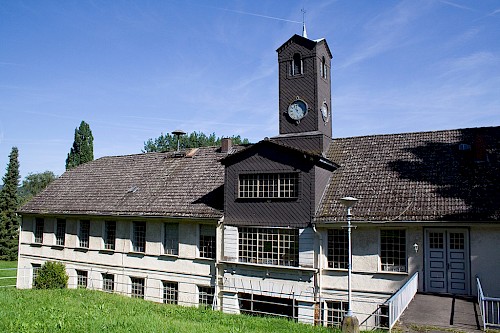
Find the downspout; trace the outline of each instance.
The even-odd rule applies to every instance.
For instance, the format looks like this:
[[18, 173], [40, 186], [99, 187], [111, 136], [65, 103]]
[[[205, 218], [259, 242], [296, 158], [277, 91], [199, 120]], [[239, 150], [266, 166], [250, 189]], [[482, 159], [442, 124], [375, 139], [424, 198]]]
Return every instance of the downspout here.
[[217, 300], [217, 304], [213, 304], [213, 308], [216, 310], [222, 310], [222, 296], [218, 294], [222, 288], [223, 280], [223, 270], [221, 266], [221, 261], [224, 255], [223, 250], [224, 252], [224, 227], [223, 223], [224, 219], [224, 215], [217, 221], [216, 236], [216, 255], [215, 270], [216, 274], [215, 281], [215, 293], [216, 297], [214, 297], [214, 301]]
[[[320, 305], [321, 297], [321, 292], [322, 270], [323, 270], [322, 263], [323, 244], [322, 235], [316, 228], [316, 224], [312, 224], [312, 228], [317, 236], [319, 249], [316, 257], [316, 261], [315, 265], [316, 267], [316, 271], [314, 275], [314, 296], [315, 306], [319, 306], [319, 311], [321, 311], [321, 303]], [[316, 311], [314, 320], [315, 324], [320, 321], [321, 316], [318, 311], [318, 318], [316, 318]]]

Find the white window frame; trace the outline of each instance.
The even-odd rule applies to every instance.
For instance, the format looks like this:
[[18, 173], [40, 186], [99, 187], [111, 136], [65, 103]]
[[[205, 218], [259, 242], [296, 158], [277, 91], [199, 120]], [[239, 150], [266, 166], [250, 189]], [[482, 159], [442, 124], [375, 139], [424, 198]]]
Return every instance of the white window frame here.
[[[380, 267], [380, 271], [390, 273], [408, 273], [408, 267], [407, 230], [403, 228], [386, 228], [380, 229], [379, 236], [379, 251]], [[384, 232], [403, 232], [403, 238], [404, 236], [403, 244], [399, 241], [393, 243], [393, 250], [384, 250], [383, 236], [382, 233]], [[383, 255], [383, 251], [392, 252], [392, 254], [399, 253], [401, 254], [397, 257], [395, 255], [384, 257]], [[402, 238], [398, 236], [398, 239]], [[395, 248], [399, 246], [399, 249]], [[397, 260], [399, 264], [396, 263]]]
[[[102, 273], [102, 289], [104, 292], [113, 293], [115, 290], [115, 275], [110, 273]], [[111, 281], [111, 289], [106, 287], [109, 285], [109, 281]], [[111, 279], [108, 278], [111, 277]]]
[[[130, 288], [131, 286], [130, 292], [130, 296], [133, 298], [139, 298], [143, 299], [145, 298], [146, 284], [146, 279], [143, 277], [132, 277], [134, 276], [130, 277]], [[141, 293], [134, 293], [134, 291], [138, 290], [140, 290], [135, 287], [137, 282], [141, 287]]]
[[[343, 228], [337, 228], [335, 229], [328, 229], [327, 234], [327, 267], [331, 269], [348, 269], [348, 238], [347, 229]], [[337, 239], [341, 237], [340, 241], [341, 241], [339, 245], [343, 245], [341, 253], [337, 253], [335, 250], [340, 249], [337, 246], [339, 239]], [[340, 258], [343, 260], [338, 260]]]
[[[131, 252], [140, 253], [144, 253], [146, 252], [147, 240], [147, 222], [145, 221], [133, 221], [131, 227], [131, 235], [130, 239], [131, 247]], [[137, 233], [136, 226], [140, 225], [144, 225], [144, 232], [143, 239], [138, 237], [140, 236]], [[142, 244], [136, 244], [140, 242], [139, 241], [143, 242], [143, 246], [139, 246]]]
[[215, 225], [201, 224], [200, 223], [199, 228], [198, 247], [199, 257], [202, 258], [215, 260], [217, 253], [217, 244], [216, 235], [217, 231]]
[[167, 281], [162, 281], [162, 302], [165, 304], [178, 304], [178, 297], [179, 291], [178, 284], [177, 282]]
[[[80, 270], [76, 270], [77, 279], [76, 280], [76, 287], [79, 288], [88, 288], [88, 271]], [[82, 282], [84, 281], [85, 283], [83, 284]]]
[[296, 172], [281, 172], [279, 173], [243, 173], [238, 176], [238, 199], [297, 199], [299, 194], [299, 174]]

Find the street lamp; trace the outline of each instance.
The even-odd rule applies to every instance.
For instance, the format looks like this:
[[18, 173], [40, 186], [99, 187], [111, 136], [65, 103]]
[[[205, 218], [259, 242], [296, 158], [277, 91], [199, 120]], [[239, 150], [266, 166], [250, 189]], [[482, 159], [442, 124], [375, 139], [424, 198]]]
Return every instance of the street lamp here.
[[343, 320], [342, 325], [342, 332], [359, 332], [359, 322], [356, 316], [353, 315], [352, 310], [351, 298], [352, 294], [351, 286], [352, 264], [352, 251], [351, 230], [353, 227], [351, 224], [351, 209], [356, 203], [359, 199], [352, 197], [345, 197], [340, 199], [341, 204], [347, 209], [347, 219], [348, 241], [348, 310]]

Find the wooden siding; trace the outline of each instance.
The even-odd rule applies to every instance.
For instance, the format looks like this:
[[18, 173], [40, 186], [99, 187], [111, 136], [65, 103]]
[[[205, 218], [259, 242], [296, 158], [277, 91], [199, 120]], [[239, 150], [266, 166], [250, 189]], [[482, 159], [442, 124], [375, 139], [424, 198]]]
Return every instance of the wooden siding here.
[[224, 228], [223, 247], [224, 251], [223, 255], [223, 259], [229, 261], [238, 261], [238, 227], [225, 225]]
[[299, 230], [299, 267], [305, 267], [312, 268], [314, 267], [315, 245], [315, 235], [314, 230], [310, 227]]

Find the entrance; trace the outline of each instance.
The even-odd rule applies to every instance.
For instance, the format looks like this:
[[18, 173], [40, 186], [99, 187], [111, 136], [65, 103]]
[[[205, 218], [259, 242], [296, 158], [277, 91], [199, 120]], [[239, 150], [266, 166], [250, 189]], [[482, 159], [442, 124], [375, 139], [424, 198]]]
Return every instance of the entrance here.
[[469, 268], [469, 238], [467, 229], [438, 229], [430, 228], [425, 230], [426, 249], [425, 258], [425, 288], [427, 292], [431, 292], [469, 295], [469, 290], [470, 275]]

